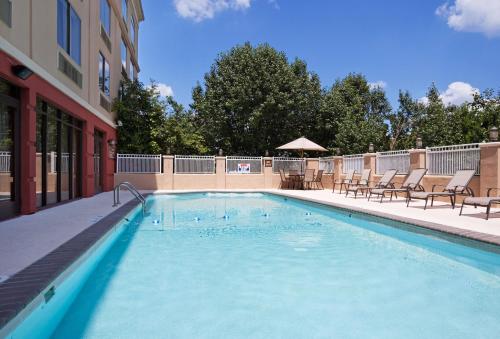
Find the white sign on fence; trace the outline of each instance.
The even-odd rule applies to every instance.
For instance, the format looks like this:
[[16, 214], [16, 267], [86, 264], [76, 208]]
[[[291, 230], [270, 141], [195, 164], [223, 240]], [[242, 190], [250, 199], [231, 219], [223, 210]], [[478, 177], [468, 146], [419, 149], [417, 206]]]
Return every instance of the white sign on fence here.
[[238, 173], [251, 173], [251, 167], [250, 163], [238, 163]]

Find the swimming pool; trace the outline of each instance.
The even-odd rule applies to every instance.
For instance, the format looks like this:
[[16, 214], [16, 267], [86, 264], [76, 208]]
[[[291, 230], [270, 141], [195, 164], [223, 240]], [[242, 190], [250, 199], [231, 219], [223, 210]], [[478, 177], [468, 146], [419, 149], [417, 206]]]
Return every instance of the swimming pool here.
[[[144, 216], [137, 210], [124, 223], [107, 250], [93, 260], [94, 265], [87, 275], [72, 278], [82, 285], [71, 299], [72, 303], [52, 322], [43, 322], [50, 330], [38, 332], [57, 338], [270, 338], [354, 338], [365, 337], [388, 338], [495, 338], [500, 332], [500, 254], [449, 241], [431, 234], [414, 233], [405, 226], [330, 208], [269, 194], [244, 194], [202, 193], [152, 196], [148, 198], [148, 213]], [[28, 325], [20, 324], [19, 333]]]

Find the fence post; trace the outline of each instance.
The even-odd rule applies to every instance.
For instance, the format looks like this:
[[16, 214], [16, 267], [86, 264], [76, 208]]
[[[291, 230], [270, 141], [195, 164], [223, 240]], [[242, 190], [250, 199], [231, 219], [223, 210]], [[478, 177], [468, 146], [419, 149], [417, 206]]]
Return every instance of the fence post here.
[[410, 151], [409, 149], [410, 157], [410, 170], [421, 168], [426, 168], [426, 150], [424, 149], [411, 149]]
[[493, 142], [491, 143], [485, 143], [480, 145], [480, 192], [476, 192], [476, 195], [486, 196], [487, 190], [489, 188], [495, 187], [496, 188], [500, 187], [500, 142]]
[[319, 158], [307, 158], [306, 161], [306, 169], [314, 169], [316, 174], [319, 168]]
[[[271, 157], [264, 157], [263, 159], [263, 163], [264, 183], [264, 188], [269, 189], [273, 188], [273, 163], [272, 165], [273, 158]], [[267, 167], [266, 165], [267, 162]]]
[[332, 182], [335, 181], [340, 180], [342, 175], [343, 169], [343, 157], [341, 156], [334, 156], [333, 159], [333, 169], [334, 173], [332, 177]]
[[226, 187], [226, 157], [222, 156], [216, 156], [216, 188], [219, 189], [225, 189]]
[[376, 153], [366, 153], [364, 154], [363, 155], [364, 169], [369, 169], [371, 170], [369, 180], [371, 181], [376, 172]]
[[163, 156], [163, 171], [162, 175], [164, 179], [165, 183], [165, 188], [168, 189], [174, 189], [174, 156], [172, 155], [165, 155], [167, 156]]

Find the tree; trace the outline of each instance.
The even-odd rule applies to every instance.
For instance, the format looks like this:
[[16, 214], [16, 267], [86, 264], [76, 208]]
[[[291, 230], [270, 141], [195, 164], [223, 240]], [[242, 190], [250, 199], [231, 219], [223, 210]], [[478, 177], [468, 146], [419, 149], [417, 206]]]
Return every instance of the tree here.
[[417, 136], [413, 129], [420, 116], [422, 113], [422, 105], [418, 103], [418, 101], [413, 99], [408, 91], [404, 91], [399, 90], [399, 106], [398, 110], [389, 115], [388, 118], [390, 124], [391, 136], [391, 141], [389, 147], [390, 150], [408, 149], [413, 148], [416, 142]]
[[117, 150], [121, 153], [156, 154], [162, 153], [166, 147], [165, 140], [166, 106], [161, 99], [155, 83], [148, 87], [138, 80], [132, 81], [125, 79], [122, 83], [120, 96], [113, 102], [113, 110], [117, 113], [118, 129], [117, 127], [118, 141]]
[[350, 74], [341, 80], [337, 80], [333, 86], [325, 94], [321, 117], [322, 141], [327, 147], [332, 148], [338, 147], [343, 154], [363, 153], [367, 151], [369, 144], [373, 143], [376, 149], [381, 150], [386, 148], [388, 143], [388, 127], [385, 121], [391, 111], [391, 107], [382, 88], [377, 87], [371, 89], [363, 74]]
[[191, 107], [195, 115], [196, 121], [210, 151], [215, 152], [221, 147], [227, 154], [254, 155], [264, 154], [266, 150], [273, 153], [276, 147], [297, 137], [315, 130], [315, 118], [321, 103], [321, 88], [318, 76], [308, 71], [305, 62], [299, 60], [289, 63], [284, 53], [280, 52], [265, 44], [254, 47], [247, 43], [220, 55], [215, 61], [210, 70], [205, 76], [203, 85], [198, 84], [193, 90], [193, 103]]

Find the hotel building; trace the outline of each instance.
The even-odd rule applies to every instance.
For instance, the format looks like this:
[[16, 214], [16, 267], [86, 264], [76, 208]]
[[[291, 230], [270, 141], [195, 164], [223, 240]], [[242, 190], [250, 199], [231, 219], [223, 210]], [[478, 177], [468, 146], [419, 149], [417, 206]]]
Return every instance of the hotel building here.
[[80, 197], [88, 197], [100, 192], [112, 189], [115, 160], [116, 130], [116, 118], [111, 109], [113, 100], [119, 95], [120, 82], [124, 77], [136, 78], [139, 71], [138, 56], [138, 35], [139, 25], [144, 19], [141, 0], [0, 0], [0, 220], [19, 214], [33, 213], [42, 208]]

